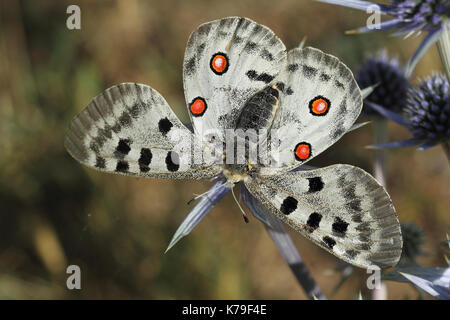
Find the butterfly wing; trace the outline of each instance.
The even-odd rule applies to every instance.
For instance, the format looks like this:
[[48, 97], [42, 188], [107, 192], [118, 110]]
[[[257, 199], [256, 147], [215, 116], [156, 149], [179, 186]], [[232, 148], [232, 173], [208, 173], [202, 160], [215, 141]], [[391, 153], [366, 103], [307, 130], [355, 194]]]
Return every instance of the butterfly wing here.
[[396, 265], [399, 260], [402, 249], [402, 240], [399, 222], [390, 198], [385, 190], [376, 180], [363, 170], [349, 165], [335, 165], [318, 169], [285, 173], [277, 176], [267, 177], [258, 176], [245, 182], [250, 192], [279, 218], [300, 233], [328, 251], [351, 264], [366, 268], [373, 264], [383, 267]]
[[264, 87], [276, 77], [286, 56], [285, 46], [277, 36], [269, 29], [246, 18], [231, 17], [203, 24], [191, 35], [185, 52], [183, 74], [185, 97], [196, 134], [205, 135], [212, 130], [216, 131], [220, 141], [224, 141], [223, 136], [223, 129], [234, 129], [236, 119], [240, 110], [248, 99]]
[[[272, 136], [278, 138], [271, 141], [272, 155], [275, 157], [270, 167], [278, 167], [277, 171], [286, 172], [308, 161], [332, 145], [350, 129], [360, 113], [362, 106], [362, 97], [351, 71], [335, 57], [324, 53], [317, 49], [307, 47], [302, 49], [297, 48], [288, 52], [287, 61], [279, 75], [274, 81], [279, 90], [279, 108], [276, 113], [272, 127]], [[273, 170], [267, 170], [267, 174], [273, 174]], [[265, 174], [263, 170], [260, 174]]]
[[124, 83], [112, 87], [97, 96], [71, 122], [65, 138], [65, 147], [74, 158], [89, 167], [103, 171], [135, 176], [165, 178], [192, 178], [197, 179], [211, 177], [219, 173], [220, 168], [212, 163], [203, 163], [202, 150], [198, 152], [193, 152], [195, 148], [201, 147], [195, 136], [183, 125], [170, 108], [164, 98], [155, 90], [148, 86], [134, 83]]

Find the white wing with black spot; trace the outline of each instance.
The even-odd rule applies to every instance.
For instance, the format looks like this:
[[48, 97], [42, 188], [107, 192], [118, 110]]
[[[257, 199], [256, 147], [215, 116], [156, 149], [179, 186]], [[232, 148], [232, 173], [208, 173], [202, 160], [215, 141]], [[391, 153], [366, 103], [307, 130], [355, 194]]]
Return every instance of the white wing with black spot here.
[[270, 166], [276, 168], [275, 170], [263, 170], [261, 174], [270, 174], [288, 171], [308, 161], [329, 147], [342, 137], [352, 126], [359, 115], [362, 107], [362, 100], [361, 93], [350, 70], [334, 56], [326, 54], [317, 49], [308, 47], [301, 49], [294, 49], [288, 52], [287, 61], [279, 75], [274, 81], [280, 92], [279, 105], [272, 127], [272, 135], [280, 140], [272, 139], [271, 144], [271, 152], [274, 157]]
[[373, 264], [383, 267], [396, 265], [400, 258], [402, 250], [402, 240], [399, 222], [390, 198], [384, 188], [371, 176], [362, 169], [348, 165], [335, 165], [324, 168], [285, 173], [278, 176], [268, 177], [258, 176], [245, 182], [249, 191], [279, 218], [300, 233], [336, 256], [354, 265], [366, 268]]
[[210, 157], [207, 163], [203, 158], [203, 147], [194, 135], [183, 125], [170, 108], [164, 98], [155, 90], [148, 86], [134, 83], [125, 83], [111, 87], [95, 97], [71, 122], [65, 138], [65, 147], [74, 158], [89, 167], [102, 171], [144, 177], [169, 178], [189, 178], [196, 179], [212, 177], [219, 173], [220, 169]]
[[262, 89], [276, 77], [286, 56], [286, 50], [284, 45], [278, 37], [268, 28], [245, 18], [230, 17], [203, 24], [191, 34], [185, 53], [183, 74], [185, 97], [196, 134], [205, 135], [211, 130], [215, 130], [220, 141], [224, 141], [223, 136], [223, 129], [234, 129], [236, 119], [240, 110], [249, 98]]

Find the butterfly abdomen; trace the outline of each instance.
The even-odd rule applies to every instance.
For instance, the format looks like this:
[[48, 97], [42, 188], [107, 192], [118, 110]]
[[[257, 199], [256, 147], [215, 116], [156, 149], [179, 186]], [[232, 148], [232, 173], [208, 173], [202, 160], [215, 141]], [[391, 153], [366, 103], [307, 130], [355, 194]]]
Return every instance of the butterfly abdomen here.
[[242, 109], [238, 117], [236, 124], [236, 129], [248, 130], [252, 129], [257, 131], [263, 129], [269, 129], [272, 124], [278, 104], [279, 93], [276, 87], [269, 86], [257, 93], [249, 99]]

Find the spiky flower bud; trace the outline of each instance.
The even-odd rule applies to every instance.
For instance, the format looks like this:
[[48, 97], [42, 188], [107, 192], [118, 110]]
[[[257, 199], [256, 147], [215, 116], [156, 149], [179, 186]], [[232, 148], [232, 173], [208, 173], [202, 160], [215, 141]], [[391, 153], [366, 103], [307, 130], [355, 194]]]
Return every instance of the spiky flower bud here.
[[424, 232], [422, 228], [414, 223], [401, 223], [401, 229], [403, 240], [403, 249], [400, 264], [405, 265], [409, 264], [414, 263], [416, 258], [423, 253], [421, 248], [424, 243]]
[[414, 138], [432, 141], [445, 141], [450, 139], [450, 92], [448, 80], [444, 77], [439, 75], [435, 75], [422, 81], [418, 88], [412, 88], [410, 89], [405, 110], [410, 122], [409, 128], [413, 134]]
[[[390, 59], [387, 55], [383, 54], [378, 56], [369, 58], [364, 65], [361, 66], [356, 75], [356, 81], [361, 88], [365, 88], [373, 85], [378, 84], [372, 93], [368, 96], [366, 100], [377, 104], [393, 112], [400, 113], [404, 106], [406, 100], [407, 92], [409, 85], [408, 79], [404, 76], [404, 72], [400, 66], [398, 60], [394, 59]], [[380, 114], [365, 104], [363, 110], [363, 114], [371, 117], [374, 116], [381, 116]]]
[[409, 21], [409, 28], [414, 30], [421, 29], [428, 31], [441, 27], [446, 18], [450, 18], [450, 1], [446, 0], [392, 0], [392, 6], [387, 13], [404, 21]]

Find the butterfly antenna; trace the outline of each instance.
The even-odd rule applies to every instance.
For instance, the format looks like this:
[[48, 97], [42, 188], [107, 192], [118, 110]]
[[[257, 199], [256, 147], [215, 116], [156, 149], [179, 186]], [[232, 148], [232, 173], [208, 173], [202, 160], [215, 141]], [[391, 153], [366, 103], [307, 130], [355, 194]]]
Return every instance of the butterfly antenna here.
[[248, 217], [243, 209], [240, 204], [235, 195], [234, 191], [234, 187], [231, 189], [233, 197], [238, 206], [242, 213], [245, 223], [249, 223], [249, 221]]

